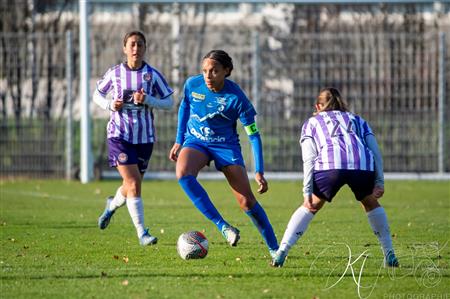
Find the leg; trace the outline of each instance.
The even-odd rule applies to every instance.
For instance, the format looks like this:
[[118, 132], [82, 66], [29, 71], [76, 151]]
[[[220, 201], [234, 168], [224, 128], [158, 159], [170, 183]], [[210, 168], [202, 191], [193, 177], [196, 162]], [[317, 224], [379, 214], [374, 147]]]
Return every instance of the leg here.
[[294, 212], [289, 221], [285, 232], [282, 239], [280, 246], [280, 250], [287, 251], [292, 247], [305, 232], [310, 222], [313, 218], [316, 213], [321, 209], [325, 202], [325, 201], [313, 194], [312, 197], [312, 201], [311, 206], [314, 208], [309, 208], [305, 206], [305, 203], [301, 206]]
[[117, 168], [123, 180], [122, 187], [122, 194], [127, 198], [141, 197], [141, 188], [142, 176], [138, 168], [137, 164], [132, 164], [130, 165], [118, 165]]
[[389, 266], [398, 267], [398, 262], [393, 249], [391, 236], [387, 218], [384, 208], [380, 206], [377, 198], [375, 197], [374, 190], [378, 189], [374, 184], [375, 173], [370, 171], [355, 171], [348, 171], [349, 179], [348, 184], [355, 195], [356, 199], [360, 201], [366, 212], [370, 226], [377, 237], [382, 247], [385, 260], [385, 266]]
[[239, 165], [231, 165], [222, 168], [222, 169], [241, 208], [251, 219], [254, 224], [255, 225], [265, 241], [269, 249], [274, 252], [278, 249], [278, 243], [271, 224], [263, 208], [256, 200], [252, 192], [245, 168]]
[[[114, 197], [110, 197], [107, 199], [111, 199], [110, 205], [109, 206], [109, 210], [114, 211], [119, 208], [126, 204], [126, 202], [127, 194], [125, 190], [124, 183], [117, 189], [115, 196]], [[141, 178], [140, 180], [142, 184], [144, 173], [141, 173]]]
[[123, 190], [123, 186], [121, 185], [117, 190], [115, 195], [112, 199], [111, 203], [109, 207], [110, 210], [114, 211], [119, 208], [126, 204], [126, 194], [124, 194]]
[[377, 199], [372, 195], [367, 195], [361, 202], [367, 214], [368, 220], [371, 227], [374, 233], [377, 237], [383, 250], [385, 266], [398, 267], [399, 264], [395, 255], [392, 243], [391, 235], [386, 214], [384, 208], [379, 204]]
[[145, 227], [144, 222], [144, 215], [143, 202], [141, 196], [141, 185], [143, 176], [140, 171], [137, 164], [132, 164], [130, 165], [118, 165], [117, 168], [123, 179], [122, 189], [127, 198], [126, 202], [129, 213], [136, 230], [141, 245], [151, 245], [157, 243], [157, 238], [150, 235]]
[[209, 157], [204, 153], [196, 149], [188, 147], [184, 147], [179, 153], [176, 168], [176, 175], [179, 183], [185, 192], [196, 207], [205, 217], [213, 222], [220, 231], [222, 231], [223, 227], [229, 225], [222, 217], [213, 204], [205, 190], [199, 183], [196, 178], [199, 172], [209, 161]]
[[98, 224], [100, 229], [104, 229], [108, 226], [112, 216], [114, 215], [115, 211], [126, 203], [126, 196], [122, 194], [122, 184], [117, 190], [115, 195], [113, 198], [112, 196], [108, 197], [106, 203], [106, 207], [103, 213], [99, 218], [98, 220]]

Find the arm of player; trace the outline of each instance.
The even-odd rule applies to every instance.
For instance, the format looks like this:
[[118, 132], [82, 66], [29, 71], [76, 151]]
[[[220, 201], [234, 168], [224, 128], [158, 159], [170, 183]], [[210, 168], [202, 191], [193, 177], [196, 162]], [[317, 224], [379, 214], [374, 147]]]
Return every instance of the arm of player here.
[[258, 193], [265, 193], [268, 189], [268, 184], [264, 177], [264, 163], [262, 147], [262, 142], [260, 134], [255, 121], [254, 121], [249, 125], [244, 125], [244, 129], [249, 137], [249, 139], [252, 149], [255, 166], [255, 179], [258, 184]]
[[189, 106], [184, 99], [181, 102], [178, 113], [178, 117], [177, 132], [176, 139], [174, 144], [169, 152], [169, 159], [172, 161], [177, 161], [178, 153], [184, 141], [184, 138], [190, 114], [190, 110]]
[[149, 95], [145, 95], [145, 98], [144, 103], [149, 106], [153, 108], [165, 110], [170, 110], [173, 106], [174, 103], [172, 95], [170, 95], [164, 98], [159, 98]]
[[105, 110], [115, 111], [111, 105], [111, 101], [106, 98], [98, 89], [95, 89], [93, 97], [93, 101], [100, 107]]
[[313, 138], [304, 138], [300, 143], [302, 152], [303, 166], [303, 197], [310, 197], [313, 192], [313, 179], [314, 161], [318, 154]]
[[178, 121], [177, 128], [176, 143], [181, 144], [183, 144], [188, 121], [190, 116], [190, 109], [189, 105], [184, 98], [181, 102], [178, 113]]
[[376, 198], [380, 198], [383, 196], [384, 192], [384, 179], [383, 162], [380, 150], [379, 149], [378, 144], [374, 135], [373, 134], [369, 134], [365, 136], [365, 140], [368, 147], [372, 152], [374, 157], [375, 171], [375, 185], [374, 189], [373, 194]]
[[249, 138], [251, 145], [254, 159], [255, 167], [255, 172], [258, 173], [264, 174], [264, 164], [262, 148], [262, 141], [260, 136], [259, 131], [256, 125], [256, 122], [253, 122], [249, 125], [245, 125], [244, 128]]
[[375, 175], [376, 173], [375, 184], [377, 186], [384, 187], [384, 177], [383, 166], [383, 162], [380, 150], [379, 149], [375, 136], [371, 134], [369, 134], [365, 136], [365, 140], [368, 147], [372, 152], [374, 157], [375, 167]]

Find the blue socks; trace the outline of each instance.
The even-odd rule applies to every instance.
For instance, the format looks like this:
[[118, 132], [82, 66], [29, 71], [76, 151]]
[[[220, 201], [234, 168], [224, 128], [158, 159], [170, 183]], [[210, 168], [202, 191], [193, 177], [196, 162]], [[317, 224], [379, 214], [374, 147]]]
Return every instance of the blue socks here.
[[[183, 189], [195, 206], [203, 215], [214, 223], [221, 232], [223, 225], [229, 225], [222, 217], [211, 201], [208, 195], [201, 185], [200, 185], [195, 177], [191, 175], [181, 177], [178, 181]], [[245, 212], [249, 216], [256, 227], [263, 237], [270, 250], [278, 250], [278, 243], [272, 227], [264, 210], [257, 201], [253, 208]]]
[[277, 250], [279, 246], [275, 235], [273, 229], [265, 212], [261, 205], [257, 201], [252, 209], [245, 212], [251, 219], [253, 223], [261, 234], [270, 250]]
[[229, 225], [222, 217], [211, 201], [208, 195], [201, 185], [198, 182], [195, 176], [189, 175], [184, 176], [178, 180], [179, 183], [183, 189], [195, 206], [203, 215], [214, 223], [221, 232], [223, 225]]

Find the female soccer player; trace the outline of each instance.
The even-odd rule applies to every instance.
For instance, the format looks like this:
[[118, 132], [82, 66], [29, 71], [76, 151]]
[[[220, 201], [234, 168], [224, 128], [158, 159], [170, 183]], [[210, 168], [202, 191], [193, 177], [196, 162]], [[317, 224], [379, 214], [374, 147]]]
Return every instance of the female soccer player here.
[[234, 82], [226, 78], [230, 75], [233, 69], [232, 60], [228, 54], [221, 50], [212, 50], [202, 59], [202, 74], [191, 77], [186, 80], [184, 88], [184, 95], [179, 109], [177, 134], [175, 143], [169, 153], [169, 157], [172, 161], [176, 161], [176, 174], [179, 184], [200, 212], [215, 224], [224, 237], [231, 246], [236, 246], [240, 238], [239, 231], [223, 219], [196, 178], [200, 170], [214, 160], [216, 169], [223, 172], [240, 206], [251, 219], [263, 237], [272, 255], [275, 254], [278, 244], [271, 225], [264, 210], [256, 200], [249, 183], [236, 129], [236, 125], [238, 118], [243, 125], [251, 143], [256, 167], [255, 179], [259, 186], [258, 193], [265, 193], [269, 188], [264, 176], [262, 146], [261, 139], [255, 121], [256, 111], [240, 87]]
[[327, 200], [329, 203], [343, 185], [348, 184], [353, 192], [357, 200], [361, 202], [367, 214], [369, 222], [383, 249], [385, 266], [398, 267], [398, 262], [393, 249], [387, 218], [384, 210], [377, 201], [384, 193], [384, 179], [382, 158], [376, 140], [368, 123], [360, 117], [348, 111], [347, 106], [336, 88], [326, 88], [320, 91], [315, 107], [317, 112], [303, 124], [300, 141], [302, 151], [304, 176], [303, 189], [304, 200], [303, 205], [296, 210], [289, 221], [278, 251], [272, 261], [273, 266], [282, 267], [289, 250], [305, 232], [309, 223], [313, 217], [322, 207]]
[[[123, 40], [123, 51], [126, 56], [126, 61], [109, 69], [101, 80], [97, 81], [97, 87], [94, 93], [94, 102], [104, 109], [111, 111], [107, 129], [107, 133], [109, 153], [108, 158], [111, 167], [116, 167], [123, 180], [121, 185], [117, 190], [115, 196], [107, 199], [105, 210], [98, 220], [99, 229], [106, 229], [116, 209], [126, 204], [141, 245], [149, 245], [157, 243], [157, 238], [151, 235], [144, 225], [144, 219], [143, 202], [141, 196], [141, 184], [151, 156], [155, 137], [155, 130], [153, 122], [153, 108], [169, 109], [173, 106], [172, 91], [164, 78], [158, 71], [143, 60], [146, 49], [146, 40], [142, 32], [133, 31], [126, 34]], [[112, 91], [112, 100], [105, 98]]]

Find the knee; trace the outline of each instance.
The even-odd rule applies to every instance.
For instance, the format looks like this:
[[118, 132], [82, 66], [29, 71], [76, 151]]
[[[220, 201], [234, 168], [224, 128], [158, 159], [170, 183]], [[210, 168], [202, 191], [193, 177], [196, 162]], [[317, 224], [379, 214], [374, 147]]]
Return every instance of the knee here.
[[178, 168], [177, 166], [176, 172], [176, 176], [177, 180], [179, 180], [185, 177], [190, 176], [195, 176], [193, 177], [197, 176], [193, 174], [189, 169], [185, 168]]
[[245, 211], [251, 210], [256, 203], [256, 198], [255, 200], [254, 196], [239, 195], [237, 198], [238, 201], [241, 209]]
[[140, 193], [140, 180], [132, 178], [124, 181], [125, 190], [127, 191], [127, 195], [129, 196], [131, 195], [138, 196]]
[[380, 207], [380, 205], [377, 199], [373, 198], [368, 199], [364, 200], [361, 202], [366, 212], [368, 212], [375, 209], [376, 208]]
[[307, 207], [308, 206], [303, 205], [303, 207], [313, 214], [315, 214], [321, 209], [322, 205], [315, 204], [311, 204], [311, 205]]

